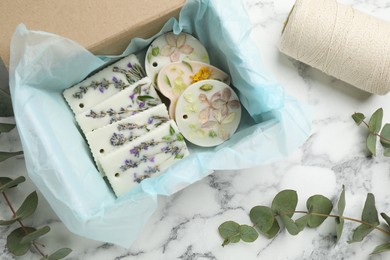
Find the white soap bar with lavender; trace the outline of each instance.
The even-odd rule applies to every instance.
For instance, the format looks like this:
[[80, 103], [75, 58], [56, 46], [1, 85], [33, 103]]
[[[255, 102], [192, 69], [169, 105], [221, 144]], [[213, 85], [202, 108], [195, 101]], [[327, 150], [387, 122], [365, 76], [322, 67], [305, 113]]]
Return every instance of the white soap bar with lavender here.
[[63, 95], [65, 99], [71, 108], [75, 115], [77, 115], [89, 109], [95, 105], [112, 96], [139, 80], [145, 77], [145, 73], [136, 56], [132, 54], [107, 67], [68, 89], [64, 90]]
[[189, 154], [186, 144], [174, 121], [172, 119], [144, 135], [128, 143], [122, 147], [108, 154], [101, 157], [100, 164], [115, 193], [119, 197], [140, 183], [144, 179], [158, 176], [165, 170], [173, 164]]
[[170, 120], [166, 106], [163, 103], [134, 115], [121, 120], [112, 124], [99, 128], [94, 131], [88, 133], [86, 136], [89, 146], [96, 163], [98, 164], [101, 157], [117, 149], [141, 136], [146, 134], [166, 122]]
[[162, 103], [156, 92], [150, 79], [146, 77], [128, 87], [104, 101], [84, 112], [76, 116], [76, 120], [84, 133], [86, 134], [94, 130], [121, 120], [132, 115], [139, 113], [157, 105]]

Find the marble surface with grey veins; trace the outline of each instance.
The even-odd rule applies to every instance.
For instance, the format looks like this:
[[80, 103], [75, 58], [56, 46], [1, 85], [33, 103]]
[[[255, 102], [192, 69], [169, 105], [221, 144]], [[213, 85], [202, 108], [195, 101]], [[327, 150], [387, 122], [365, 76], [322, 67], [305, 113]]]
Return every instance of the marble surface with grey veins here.
[[[293, 4], [293, 0], [278, 1], [274, 0], [244, 0], [244, 4], [253, 23], [252, 36], [260, 49], [264, 63], [271, 73], [284, 85], [286, 93], [311, 106], [312, 112], [312, 134], [302, 146], [288, 157], [276, 163], [242, 171], [219, 171], [169, 197], [160, 197], [158, 208], [135, 243], [127, 249], [112, 244], [94, 241], [74, 235], [62, 224], [41, 195], [37, 213], [26, 223], [35, 226], [50, 225], [52, 231], [39, 241], [46, 244], [45, 252], [51, 252], [61, 247], [69, 247], [74, 250], [67, 259], [137, 259], [298, 259], [343, 259], [347, 260], [374, 259], [390, 259], [390, 253], [373, 256], [369, 255], [376, 245], [388, 242], [389, 238], [376, 231], [372, 232], [363, 242], [348, 244], [352, 231], [358, 224], [346, 221], [344, 233], [339, 242], [335, 243], [335, 221], [329, 218], [317, 229], [306, 229], [296, 236], [292, 236], [285, 231], [281, 231], [276, 237], [270, 240], [261, 236], [253, 243], [240, 243], [222, 247], [222, 240], [217, 231], [218, 226], [225, 221], [233, 220], [243, 224], [250, 224], [248, 213], [254, 205], [269, 205], [276, 193], [284, 189], [295, 189], [299, 197], [298, 209], [304, 210], [306, 199], [315, 194], [322, 194], [336, 203], [343, 185], [345, 185], [347, 206], [344, 215], [359, 219], [368, 192], [375, 194], [377, 211], [390, 213], [390, 159], [382, 156], [370, 157], [365, 147], [365, 136], [367, 132], [364, 126], [357, 127], [351, 118], [351, 114], [357, 111], [370, 115], [379, 107], [384, 107], [384, 122], [390, 122], [390, 107], [389, 96], [379, 96], [366, 93], [279, 53], [278, 44], [283, 23]], [[387, 1], [343, 0], [339, 2], [352, 5], [358, 9], [388, 20], [390, 16], [390, 6]], [[26, 174], [23, 155], [0, 163], [0, 175], [17, 176]], [[10, 134], [0, 136], [0, 145], [12, 151], [22, 149], [17, 132], [13, 130]], [[5, 248], [5, 240], [10, 228], [0, 226], [0, 259], [14, 259]], [[12, 197], [27, 194], [37, 188], [28, 180], [18, 191], [12, 191]], [[0, 217], [5, 215], [6, 208], [4, 201], [0, 199]], [[34, 252], [29, 252], [23, 259], [40, 259]], [[1, 119], [9, 122], [13, 119]]]

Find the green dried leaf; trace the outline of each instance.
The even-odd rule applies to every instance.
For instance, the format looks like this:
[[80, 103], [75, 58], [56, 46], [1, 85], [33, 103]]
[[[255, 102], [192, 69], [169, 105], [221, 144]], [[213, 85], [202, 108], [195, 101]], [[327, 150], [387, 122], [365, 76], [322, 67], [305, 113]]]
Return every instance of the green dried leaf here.
[[187, 61], [183, 60], [182, 59], [182, 63], [187, 66], [190, 70], [192, 72], [193, 72], [193, 68], [192, 67]]
[[46, 258], [44, 259], [51, 260], [57, 260], [62, 259], [69, 255], [72, 251], [72, 249], [68, 248], [64, 248], [57, 250], [57, 251], [50, 255]]
[[258, 237], [258, 233], [257, 232], [253, 227], [246, 225], [240, 225], [239, 230], [240, 234], [240, 238], [245, 242], [251, 242], [255, 241]]
[[[19, 184], [25, 181], [26, 180], [25, 177], [21, 176], [20, 176], [15, 179], [7, 182], [1, 186], [0, 187], [0, 192], [2, 192], [10, 188], [16, 187]], [[4, 179], [6, 178], [2, 178], [2, 181], [6, 180]]]
[[278, 233], [280, 229], [280, 227], [277, 221], [275, 220], [273, 224], [273, 225], [270, 230], [264, 233], [267, 237], [268, 238], [270, 239], [276, 236], [277, 232]]
[[352, 116], [353, 119], [357, 125], [359, 125], [363, 122], [365, 118], [364, 114], [360, 113], [354, 113]]
[[16, 219], [22, 220], [28, 217], [34, 213], [38, 205], [38, 199], [37, 192], [35, 191], [28, 195], [27, 197], [19, 208], [16, 212]]
[[168, 76], [166, 75], [165, 74], [164, 80], [166, 83], [167, 84], [171, 87], [172, 87], [171, 83]]
[[222, 246], [224, 246], [230, 243], [236, 243], [240, 241], [240, 234], [239, 229], [240, 225], [237, 223], [233, 221], [228, 221], [221, 224], [218, 229], [219, 231], [219, 233], [224, 240]]
[[0, 133], [3, 133], [8, 132], [15, 128], [15, 126], [17, 125], [13, 124], [0, 123]]
[[296, 223], [289, 217], [285, 215], [280, 215], [280, 217], [288, 232], [292, 235], [296, 235], [303, 229], [300, 229]]
[[158, 56], [159, 54], [159, 47], [155, 47], [153, 48], [152, 49], [152, 55], [154, 56]]
[[50, 231], [50, 227], [49, 226], [45, 226], [41, 228], [33, 231], [23, 237], [20, 242], [22, 244], [28, 244], [33, 242], [33, 241], [46, 234]]
[[390, 218], [387, 214], [383, 213], [380, 214], [382, 217], [386, 222], [389, 227], [390, 227]]
[[150, 53], [148, 53], [147, 58], [148, 63], [150, 64], [151, 62], [152, 54]]
[[201, 90], [205, 91], [209, 91], [213, 89], [213, 85], [211, 84], [204, 84], [198, 88], [202, 89]]
[[370, 133], [367, 138], [366, 144], [368, 149], [371, 153], [372, 154], [375, 156], [376, 154], [376, 148], [377, 136], [371, 133]]
[[[9, 234], [7, 238], [7, 246], [9, 251], [13, 254], [17, 256], [19, 256], [23, 255], [28, 251], [31, 246], [31, 243], [21, 243], [21, 241], [26, 234], [23, 228], [21, 227], [16, 229]], [[33, 232], [37, 229], [29, 227], [28, 227], [25, 227], [25, 229], [28, 233]]]
[[380, 136], [380, 141], [383, 147], [388, 148], [390, 148], [390, 124], [385, 124], [381, 131]]
[[256, 206], [251, 209], [251, 210], [249, 215], [252, 222], [261, 232], [265, 233], [269, 231], [272, 227], [274, 223], [275, 220], [273, 211], [269, 207], [261, 206]]
[[7, 226], [12, 224], [18, 220], [14, 219], [11, 219], [9, 220], [0, 220], [0, 226]]
[[0, 152], [0, 162], [4, 161], [12, 157], [23, 154], [23, 151], [18, 151], [20, 152]]
[[177, 135], [176, 136], [178, 141], [184, 141], [184, 138], [182, 134], [181, 133], [177, 133]]
[[175, 134], [175, 130], [171, 125], [169, 131], [171, 136]]
[[331, 201], [327, 198], [321, 195], [315, 195], [310, 197], [307, 201], [306, 205], [308, 210], [309, 210], [309, 216], [308, 225], [309, 227], [313, 228], [317, 227], [323, 223], [327, 217], [328, 216], [319, 216], [314, 214], [310, 214], [311, 213], [318, 213], [322, 214], [327, 215], [332, 211], [333, 205]]
[[275, 213], [280, 215], [282, 214], [291, 218], [293, 215], [297, 205], [298, 201], [298, 199], [296, 191], [292, 190], [283, 190], [276, 195], [272, 202], [272, 206], [271, 207], [274, 212]]
[[383, 110], [384, 109], [380, 108], [374, 112], [369, 121], [369, 130], [373, 133], [379, 133], [380, 130], [382, 126], [383, 112]]
[[344, 225], [344, 218], [342, 218], [345, 208], [346, 203], [345, 198], [345, 191], [344, 184], [342, 190], [338, 203], [338, 215], [340, 216], [335, 218], [336, 224], [336, 232], [337, 238], [336, 242], [338, 242], [341, 237]]
[[365, 236], [366, 236], [380, 224], [379, 222], [378, 213], [375, 206], [375, 198], [373, 194], [372, 193], [368, 193], [361, 217], [362, 221], [363, 221], [368, 223], [372, 225], [363, 224], [359, 225], [353, 232], [352, 240], [348, 241], [348, 243], [359, 242], [363, 240]]
[[383, 244], [376, 247], [373, 251], [372, 253], [371, 251], [371, 255], [376, 254], [382, 253], [385, 252], [390, 251], [390, 243], [385, 243], [387, 244]]
[[138, 100], [143, 102], [149, 100], [154, 99], [154, 97], [146, 95], [142, 95], [144, 96], [138, 96], [137, 98]]

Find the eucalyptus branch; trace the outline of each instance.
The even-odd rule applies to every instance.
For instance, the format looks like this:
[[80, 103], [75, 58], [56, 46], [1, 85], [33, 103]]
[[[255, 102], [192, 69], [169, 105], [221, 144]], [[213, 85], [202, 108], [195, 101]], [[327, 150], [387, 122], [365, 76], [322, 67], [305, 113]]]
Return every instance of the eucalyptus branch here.
[[[313, 195], [306, 201], [307, 210], [296, 210], [298, 199], [297, 193], [292, 190], [285, 190], [278, 193], [273, 200], [271, 207], [263, 206], [256, 206], [251, 209], [249, 216], [254, 226], [241, 225], [233, 221], [227, 221], [221, 224], [218, 229], [221, 236], [224, 240], [222, 246], [232, 243], [236, 243], [242, 240], [246, 242], [253, 242], [258, 238], [259, 233], [264, 235], [269, 238], [275, 237], [279, 232], [281, 227], [278, 223], [282, 223], [284, 228], [292, 235], [296, 235], [302, 231], [305, 227], [314, 228], [318, 227], [329, 217], [335, 218], [336, 228], [337, 242], [340, 238], [343, 230], [345, 219], [361, 224], [353, 230], [352, 237], [347, 243], [361, 242], [372, 230], [377, 230], [389, 236], [388, 243], [378, 246], [373, 250], [372, 254], [376, 254], [388, 251], [390, 251], [390, 217], [383, 213], [380, 214], [385, 221], [386, 229], [379, 227], [380, 224], [377, 210], [375, 206], [375, 199], [373, 194], [368, 192], [360, 220], [354, 218], [343, 216], [345, 205], [345, 191], [343, 187], [337, 206], [337, 214], [331, 214], [333, 207], [332, 201], [321, 195]], [[305, 214], [296, 220], [292, 220], [293, 214]]]

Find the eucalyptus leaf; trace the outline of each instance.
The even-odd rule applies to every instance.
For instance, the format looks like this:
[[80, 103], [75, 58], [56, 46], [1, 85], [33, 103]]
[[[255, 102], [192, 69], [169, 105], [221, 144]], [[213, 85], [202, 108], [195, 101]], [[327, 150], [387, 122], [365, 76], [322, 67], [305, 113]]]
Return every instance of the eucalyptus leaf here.
[[327, 217], [328, 216], [319, 216], [313, 213], [320, 213], [318, 214], [328, 215], [331, 211], [333, 207], [333, 205], [331, 201], [327, 198], [321, 195], [315, 195], [310, 197], [307, 201], [306, 205], [309, 210], [309, 217], [307, 225], [312, 228], [313, 228], [317, 227], [323, 223]]
[[12, 224], [18, 220], [14, 218], [13, 219], [7, 220], [0, 220], [0, 226], [7, 226]]
[[369, 126], [369, 130], [374, 133], [379, 133], [380, 130], [382, 126], [383, 113], [383, 109], [381, 108], [380, 108], [376, 110], [371, 117], [368, 124]]
[[277, 233], [279, 232], [280, 228], [278, 221], [275, 220], [271, 228], [271, 229], [264, 233], [267, 237], [268, 238], [270, 239], [276, 236]]
[[33, 241], [46, 234], [50, 231], [50, 227], [49, 226], [45, 226], [41, 228], [28, 233], [28, 234], [23, 237], [20, 242], [22, 243], [20, 244], [25, 244], [32, 243]]
[[16, 187], [19, 184], [25, 181], [26, 180], [24, 176], [20, 176], [15, 179], [6, 183], [1, 186], [0, 187], [0, 192], [2, 192], [10, 188]]
[[352, 239], [347, 242], [350, 243], [359, 242], [361, 241], [370, 233], [374, 230], [374, 227], [364, 224], [360, 224], [353, 232]]
[[12, 179], [8, 177], [0, 177], [0, 187], [7, 183], [12, 181]]
[[385, 243], [387, 244], [383, 244], [376, 247], [371, 254], [371, 255], [373, 254], [377, 254], [385, 252], [390, 251], [390, 243]]
[[385, 148], [383, 155], [386, 157], [390, 157], [390, 148]]
[[299, 218], [295, 221], [296, 224], [299, 229], [299, 231], [302, 231], [305, 227], [306, 226], [307, 226], [310, 216], [311, 215], [307, 214]]
[[0, 152], [0, 162], [4, 161], [12, 157], [23, 154], [23, 151], [19, 151], [17, 152]]
[[271, 208], [264, 206], [256, 206], [251, 209], [249, 215], [252, 222], [261, 232], [265, 233], [269, 231], [272, 227], [274, 223], [275, 220], [274, 215], [271, 209]]
[[15, 128], [15, 126], [17, 125], [13, 124], [0, 123], [0, 133], [3, 133], [8, 132]]
[[380, 224], [378, 216], [378, 213], [375, 204], [375, 198], [373, 194], [368, 192], [365, 204], [363, 209], [362, 216], [362, 221], [363, 221], [367, 222], [373, 225], [378, 225]]
[[364, 121], [365, 117], [365, 115], [361, 113], [354, 113], [352, 116], [353, 119], [357, 125], [359, 125]]
[[387, 214], [383, 213], [380, 214], [382, 217], [386, 222], [389, 227], [390, 227], [390, 218]]
[[282, 214], [286, 216], [291, 218], [293, 215], [297, 205], [298, 201], [298, 199], [296, 191], [292, 190], [284, 190], [280, 192], [273, 198], [271, 209], [277, 214], [281, 215]]
[[246, 225], [240, 225], [239, 229], [240, 235], [240, 237], [243, 241], [247, 242], [251, 242], [255, 241], [258, 237], [258, 233], [257, 232], [253, 227]]
[[380, 141], [382, 146], [386, 148], [390, 148], [390, 124], [385, 124], [381, 131], [380, 136]]
[[297, 235], [302, 229], [289, 217], [285, 215], [280, 215], [280, 217], [288, 232], [292, 235]]
[[371, 153], [372, 154], [375, 156], [376, 154], [376, 148], [377, 136], [371, 133], [370, 133], [367, 138], [366, 144], [368, 149]]
[[26, 232], [28, 233], [33, 232], [37, 229], [29, 227], [21, 228], [23, 227], [21, 227], [16, 229], [9, 234], [7, 238], [7, 246], [9, 251], [16, 256], [20, 256], [25, 254], [30, 248], [31, 247], [31, 243], [21, 243], [21, 241], [26, 234]]
[[240, 234], [239, 229], [240, 225], [237, 223], [233, 221], [228, 221], [221, 224], [218, 229], [219, 231], [219, 233], [224, 240], [222, 246], [224, 246], [230, 243], [236, 243], [240, 241]]
[[338, 214], [339, 216], [335, 218], [336, 224], [336, 232], [337, 238], [336, 242], [338, 242], [341, 237], [344, 225], [344, 218], [342, 217], [344, 213], [346, 203], [345, 198], [345, 191], [344, 184], [342, 190], [338, 203]]
[[37, 193], [38, 192], [34, 191], [30, 194], [29, 194], [23, 202], [22, 204], [16, 212], [16, 219], [22, 220], [32, 215], [35, 211], [38, 205], [38, 198]]
[[64, 248], [57, 250], [57, 251], [50, 255], [46, 258], [44, 259], [51, 260], [57, 260], [62, 259], [69, 255], [72, 251], [72, 249], [68, 248]]

